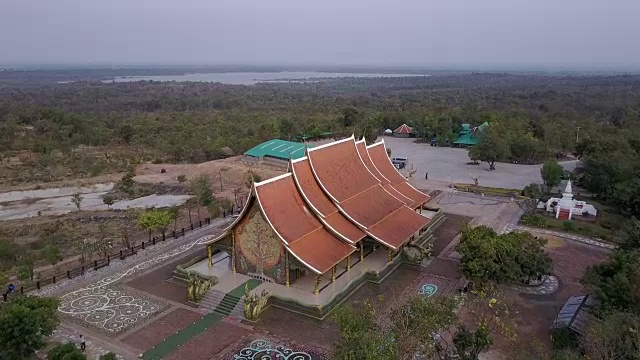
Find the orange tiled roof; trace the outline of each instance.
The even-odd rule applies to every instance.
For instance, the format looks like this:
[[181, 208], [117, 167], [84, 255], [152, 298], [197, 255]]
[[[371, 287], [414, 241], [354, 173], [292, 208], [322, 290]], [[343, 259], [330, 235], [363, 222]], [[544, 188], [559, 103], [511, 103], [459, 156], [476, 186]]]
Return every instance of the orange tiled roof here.
[[308, 205], [313, 208], [322, 221], [334, 232], [347, 241], [355, 244], [367, 235], [355, 225], [343, 216], [333, 202], [329, 199], [315, 179], [308, 159], [306, 157], [292, 162], [291, 169], [298, 189]]
[[409, 134], [413, 133], [413, 128], [409, 127], [407, 124], [403, 124], [392, 132], [396, 133], [405, 134]]
[[328, 195], [334, 200], [339, 203], [367, 190], [374, 186], [379, 185], [379, 181], [368, 170], [358, 155], [353, 138], [348, 138], [342, 140], [316, 147], [308, 150], [308, 157], [316, 179]]
[[421, 229], [427, 225], [430, 220], [424, 216], [405, 206], [403, 206], [380, 222], [373, 226], [369, 230], [370, 234], [376, 238], [384, 242], [389, 246], [395, 249], [399, 247], [411, 237], [415, 234], [415, 229]]
[[429, 200], [430, 197], [414, 188], [407, 181], [397, 170], [390, 161], [383, 141], [375, 144], [368, 146], [367, 149], [370, 158], [377, 169], [391, 184], [394, 188], [406, 198], [411, 199], [412, 203], [411, 207], [415, 208], [420, 206]]
[[407, 205], [412, 206], [414, 202], [413, 200], [404, 196], [401, 192], [397, 191], [387, 178], [379, 171], [371, 159], [366, 146], [364, 138], [356, 143], [356, 148], [361, 158], [365, 165], [368, 169], [380, 182], [385, 190], [386, 190], [393, 196]]
[[325, 273], [355, 250], [354, 247], [340, 240], [328, 231], [307, 206], [295, 185], [292, 174], [289, 173], [260, 183], [255, 183], [255, 194], [259, 203], [262, 213], [289, 250], [291, 254], [317, 274]]
[[[377, 176], [385, 178], [384, 173], [377, 171], [374, 161], [371, 161], [371, 169], [366, 165], [366, 161], [359, 153], [367, 148], [358, 147], [353, 137], [307, 150], [308, 157], [315, 178], [322, 188], [334, 201], [343, 214], [377, 240], [392, 248], [397, 248], [405, 242], [428, 223], [428, 219], [416, 213], [398, 198], [411, 202], [393, 187], [385, 188]], [[403, 213], [409, 220], [402, 220]]]

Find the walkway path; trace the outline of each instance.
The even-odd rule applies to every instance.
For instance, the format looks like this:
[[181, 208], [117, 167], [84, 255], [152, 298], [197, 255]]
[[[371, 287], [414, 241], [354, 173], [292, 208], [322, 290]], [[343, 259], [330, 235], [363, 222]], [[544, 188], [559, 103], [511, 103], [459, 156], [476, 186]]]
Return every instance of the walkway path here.
[[[112, 265], [69, 280], [62, 281], [34, 292], [33, 295], [56, 296], [63, 294], [59, 308], [61, 313], [86, 323], [87, 327], [101, 328], [107, 333], [133, 327], [139, 322], [154, 314], [151, 308], [155, 305], [148, 301], [118, 290], [114, 286], [132, 275], [148, 271], [164, 263], [171, 258], [190, 251], [194, 253], [202, 250], [200, 246], [213, 238], [220, 228], [230, 222], [232, 218], [212, 220], [211, 225], [195, 230], [181, 238], [169, 240], [163, 243], [139, 252], [134, 256], [121, 260], [112, 261]], [[131, 349], [124, 349], [113, 344], [90, 338], [78, 325], [65, 322], [57, 330], [52, 339], [63, 343], [76, 338], [81, 334], [85, 335], [88, 353], [100, 354], [111, 351], [121, 356], [120, 358], [126, 360], [138, 358]], [[81, 287], [77, 290], [66, 293], [64, 292]]]
[[244, 294], [245, 284], [251, 292], [255, 288], [262, 283], [256, 279], [251, 279], [227, 293], [223, 300], [213, 312], [204, 316], [200, 319], [165, 339], [161, 342], [144, 353], [143, 359], [148, 360], [159, 360], [173, 352], [196, 336], [200, 334], [221, 320], [230, 313]]
[[564, 233], [556, 231], [549, 230], [531, 227], [514, 224], [509, 224], [504, 228], [504, 232], [519, 231], [535, 232], [538, 233], [555, 236], [583, 243], [608, 249], [613, 249], [616, 247], [614, 245], [602, 242], [592, 239], [571, 234]]
[[539, 295], [548, 295], [554, 293], [558, 289], [559, 285], [558, 279], [554, 276], [550, 275], [545, 278], [544, 283], [534, 286], [518, 285], [514, 287], [518, 292], [523, 293]]

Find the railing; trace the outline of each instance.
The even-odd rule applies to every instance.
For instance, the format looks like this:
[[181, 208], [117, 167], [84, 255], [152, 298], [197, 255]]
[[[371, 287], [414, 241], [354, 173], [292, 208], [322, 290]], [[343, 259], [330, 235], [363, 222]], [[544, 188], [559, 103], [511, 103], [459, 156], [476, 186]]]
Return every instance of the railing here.
[[[121, 249], [117, 252], [105, 255], [107, 256], [84, 264], [79, 267], [68, 270], [43, 279], [39, 279], [29, 284], [21, 285], [14, 290], [22, 294], [29, 291], [38, 290], [48, 285], [54, 284], [65, 279], [71, 279], [83, 275], [87, 272], [96, 271], [104, 267], [109, 266], [112, 260], [117, 259], [123, 260], [129, 257], [137, 254], [138, 250], [143, 250], [159, 243], [167, 240], [167, 236], [175, 239], [185, 236], [188, 232], [202, 227], [211, 223], [211, 219], [207, 217], [204, 221], [200, 221], [194, 224], [192, 223], [189, 227], [174, 231], [166, 235], [164, 234], [160, 237], [153, 237], [149, 240], [141, 242], [128, 248]], [[7, 301], [10, 295], [8, 291], [3, 292], [3, 301]], [[229, 213], [223, 212], [222, 217], [230, 216], [235, 213], [232, 209]]]

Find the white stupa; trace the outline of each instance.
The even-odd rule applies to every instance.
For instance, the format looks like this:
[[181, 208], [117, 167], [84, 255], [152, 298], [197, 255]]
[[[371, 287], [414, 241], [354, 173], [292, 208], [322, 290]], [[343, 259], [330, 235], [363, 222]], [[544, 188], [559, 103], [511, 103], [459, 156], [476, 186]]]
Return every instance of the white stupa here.
[[562, 198], [551, 198], [546, 202], [546, 211], [555, 213], [555, 218], [563, 220], [571, 220], [574, 215], [585, 216], [583, 215], [597, 216], [597, 210], [594, 206], [582, 201], [573, 200], [572, 187], [571, 182], [569, 179], [563, 193]]

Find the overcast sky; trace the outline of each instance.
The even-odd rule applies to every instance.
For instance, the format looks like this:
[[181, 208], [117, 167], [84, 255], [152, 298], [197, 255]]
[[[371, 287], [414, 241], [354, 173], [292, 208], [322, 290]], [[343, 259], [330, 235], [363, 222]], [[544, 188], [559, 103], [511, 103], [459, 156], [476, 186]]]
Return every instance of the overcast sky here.
[[477, 65], [587, 65], [640, 66], [640, 0], [317, 0], [0, 0], [0, 63], [5, 64], [270, 64], [340, 64], [454, 66]]

